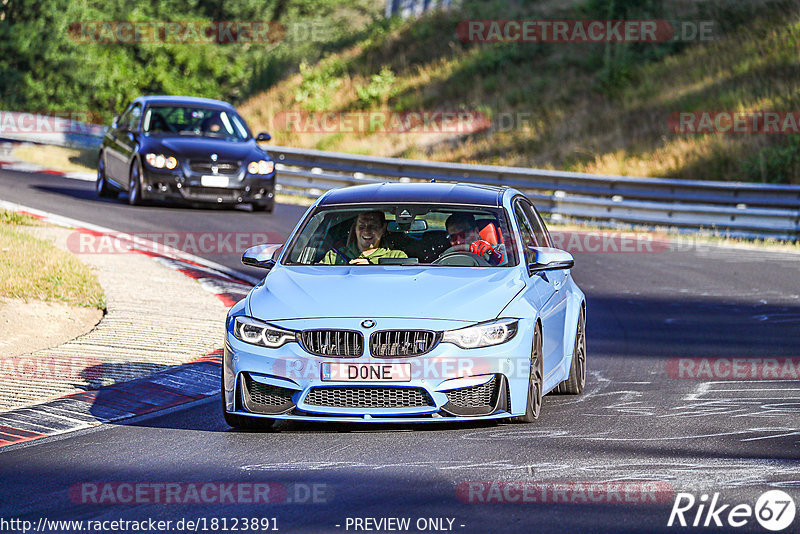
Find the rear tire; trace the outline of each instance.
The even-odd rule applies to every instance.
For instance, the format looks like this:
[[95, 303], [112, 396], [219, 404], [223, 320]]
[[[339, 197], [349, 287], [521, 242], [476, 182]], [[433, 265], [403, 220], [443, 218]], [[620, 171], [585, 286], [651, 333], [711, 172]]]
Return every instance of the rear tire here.
[[568, 378], [560, 383], [554, 391], [558, 394], [567, 394], [574, 395], [581, 394], [585, 388], [586, 366], [586, 351], [585, 328], [585, 313], [583, 308], [581, 308], [576, 333], [575, 346], [570, 371]]
[[542, 337], [541, 326], [537, 323], [535, 331], [531, 354], [531, 359], [527, 401], [525, 415], [512, 418], [512, 422], [519, 423], [531, 423], [538, 419], [542, 405], [543, 377], [542, 348]]
[[101, 153], [98, 160], [98, 167], [96, 183], [96, 191], [99, 197], [104, 198], [112, 198], [117, 196], [118, 191], [108, 184], [105, 174], [104, 155]]

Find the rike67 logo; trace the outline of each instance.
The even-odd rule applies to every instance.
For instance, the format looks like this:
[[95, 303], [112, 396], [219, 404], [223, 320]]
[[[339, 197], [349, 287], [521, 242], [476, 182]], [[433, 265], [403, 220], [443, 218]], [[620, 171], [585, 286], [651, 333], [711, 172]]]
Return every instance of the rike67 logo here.
[[746, 503], [732, 504], [720, 502], [720, 493], [715, 493], [710, 498], [708, 494], [702, 494], [698, 500], [693, 494], [680, 492], [676, 495], [667, 526], [694, 527], [710, 527], [714, 528], [727, 527], [738, 528], [750, 525], [748, 531], [752, 531], [752, 520], [754, 519], [765, 529], [775, 532], [783, 531], [793, 524], [796, 513], [796, 506], [791, 496], [780, 490], [771, 490], [764, 493], [757, 499], [754, 507]]

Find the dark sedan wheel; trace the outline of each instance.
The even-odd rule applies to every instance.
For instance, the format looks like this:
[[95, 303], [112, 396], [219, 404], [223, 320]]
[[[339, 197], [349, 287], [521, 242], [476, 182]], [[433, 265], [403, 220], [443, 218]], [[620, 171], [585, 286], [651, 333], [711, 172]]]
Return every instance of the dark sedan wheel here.
[[252, 203], [252, 212], [266, 212], [271, 213], [274, 209], [274, 197], [269, 200], [264, 202], [256, 202]]
[[585, 384], [586, 372], [586, 349], [585, 326], [585, 313], [582, 307], [580, 313], [576, 333], [576, 338], [570, 373], [567, 379], [558, 385], [555, 392], [559, 394], [579, 394], [583, 392]]
[[131, 167], [129, 183], [129, 204], [135, 206], [139, 206], [144, 204], [143, 191], [140, 167], [138, 161], [134, 161]]
[[543, 378], [542, 347], [542, 334], [540, 325], [537, 324], [532, 345], [528, 391], [528, 395], [525, 415], [513, 418], [512, 421], [518, 423], [531, 423], [538, 419], [542, 404]]
[[96, 192], [100, 198], [112, 198], [119, 194], [117, 190], [108, 184], [105, 173], [104, 155], [101, 153], [99, 157], [96, 184]]

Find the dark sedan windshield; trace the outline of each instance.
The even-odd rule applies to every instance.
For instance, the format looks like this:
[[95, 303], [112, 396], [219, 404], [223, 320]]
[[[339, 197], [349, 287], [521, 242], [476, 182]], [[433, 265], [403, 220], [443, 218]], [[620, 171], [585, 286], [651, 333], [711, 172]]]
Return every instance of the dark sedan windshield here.
[[158, 133], [172, 135], [202, 136], [235, 140], [245, 140], [250, 137], [249, 132], [243, 120], [237, 114], [227, 110], [192, 106], [150, 106], [145, 113], [143, 123], [143, 131], [149, 133]]

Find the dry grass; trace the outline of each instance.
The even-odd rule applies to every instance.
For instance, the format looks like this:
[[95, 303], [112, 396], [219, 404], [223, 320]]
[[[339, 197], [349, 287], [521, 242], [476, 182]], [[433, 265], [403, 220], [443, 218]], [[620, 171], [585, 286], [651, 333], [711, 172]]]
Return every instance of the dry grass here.
[[[784, 162], [788, 136], [760, 134], [676, 134], [669, 130], [666, 120], [670, 113], [687, 110], [800, 110], [800, 87], [794, 82], [800, 74], [800, 10], [796, 5], [779, 16], [758, 18], [712, 41], [696, 43], [657, 60], [632, 62], [626, 79], [610, 91], [600, 87], [597, 69], [592, 67], [593, 44], [534, 45], [506, 58], [504, 49], [491, 45], [467, 46], [453, 38], [450, 20], [442, 16], [411, 22], [392, 29], [384, 41], [362, 43], [337, 52], [308, 71], [290, 77], [239, 107], [255, 130], [270, 130], [277, 144], [367, 154], [521, 166], [603, 173], [695, 179], [768, 181], [800, 183], [800, 166]], [[325, 111], [392, 110], [475, 110], [494, 117], [494, 129], [473, 135], [363, 132], [305, 133], [282, 131], [272, 120], [280, 111], [309, 109], [294, 98], [310, 76], [323, 80]], [[366, 105], [357, 94], [382, 68], [389, 68], [395, 77], [388, 98]], [[546, 10], [569, 10], [568, 3], [538, 3], [539, 15], [554, 15]], [[499, 126], [500, 117], [522, 117], [506, 129]]]
[[13, 150], [13, 156], [17, 159], [64, 172], [96, 172], [97, 166], [97, 150], [75, 149], [45, 145], [23, 145]]
[[44, 240], [31, 236], [24, 231], [25, 226], [42, 225], [40, 221], [30, 217], [4, 211], [0, 211], [0, 297], [28, 300], [55, 301], [83, 307], [105, 308], [105, 298], [103, 290], [89, 268], [68, 252], [61, 250]]

